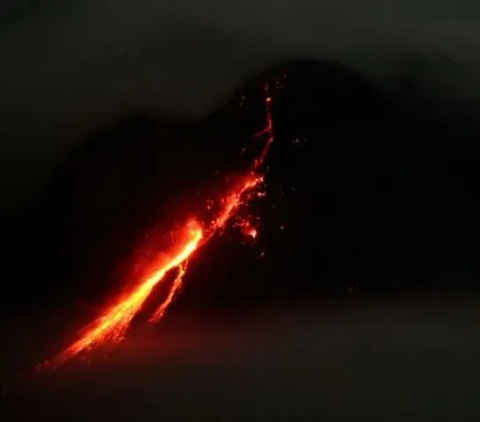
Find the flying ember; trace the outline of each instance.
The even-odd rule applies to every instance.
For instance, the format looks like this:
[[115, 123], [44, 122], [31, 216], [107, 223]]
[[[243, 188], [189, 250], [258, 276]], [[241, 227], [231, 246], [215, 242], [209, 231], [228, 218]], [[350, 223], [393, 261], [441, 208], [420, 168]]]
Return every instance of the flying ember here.
[[274, 138], [273, 121], [271, 111], [271, 102], [269, 83], [264, 86], [265, 94], [265, 126], [254, 138], [265, 137], [264, 144], [257, 156], [253, 159], [252, 164], [240, 180], [238, 184], [219, 199], [219, 210], [210, 221], [200, 221], [196, 219], [189, 219], [175, 235], [172, 247], [145, 268], [144, 276], [134, 283], [131, 288], [117, 297], [114, 301], [107, 305], [98, 318], [85, 328], [80, 336], [69, 346], [57, 355], [41, 364], [38, 368], [46, 368], [55, 367], [74, 357], [87, 352], [103, 344], [120, 342], [124, 337], [135, 315], [139, 312], [154, 288], [166, 280], [168, 274], [176, 271], [176, 275], [164, 300], [155, 310], [149, 321], [156, 323], [162, 318], [182, 286], [184, 276], [188, 267], [188, 262], [197, 252], [231, 223], [239, 227], [245, 235], [254, 240], [257, 235], [257, 230], [250, 220], [243, 218], [233, 222], [239, 209], [247, 205], [255, 197], [263, 197], [264, 193], [261, 189], [264, 179], [262, 168]]

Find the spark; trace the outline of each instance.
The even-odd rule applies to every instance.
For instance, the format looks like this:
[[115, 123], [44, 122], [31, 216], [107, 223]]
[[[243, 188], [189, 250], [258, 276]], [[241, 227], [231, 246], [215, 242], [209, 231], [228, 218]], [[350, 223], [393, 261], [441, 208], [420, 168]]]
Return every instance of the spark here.
[[[242, 206], [246, 205], [256, 197], [262, 197], [266, 194], [260, 189], [264, 181], [264, 176], [261, 170], [274, 139], [273, 122], [271, 111], [272, 98], [270, 94], [269, 82], [264, 86], [265, 96], [265, 112], [266, 122], [265, 127], [253, 137], [265, 137], [265, 143], [259, 154], [254, 159], [249, 169], [235, 186], [219, 200], [219, 210], [211, 220], [203, 223], [194, 219], [190, 219], [179, 232], [171, 233], [173, 244], [170, 250], [152, 263], [145, 276], [140, 278], [130, 289], [117, 297], [92, 324], [88, 325], [74, 342], [51, 360], [46, 361], [38, 366], [43, 368], [57, 366], [74, 357], [107, 343], [117, 343], [123, 340], [134, 318], [140, 310], [155, 287], [164, 282], [170, 272], [176, 270], [177, 274], [169, 289], [167, 296], [154, 312], [149, 321], [155, 323], [162, 319], [170, 305], [182, 287], [188, 261], [203, 247], [212, 239], [223, 232]], [[237, 225], [241, 227], [243, 233], [255, 239], [258, 233], [249, 220], [243, 218]], [[214, 201], [208, 200], [207, 209], [212, 209]]]

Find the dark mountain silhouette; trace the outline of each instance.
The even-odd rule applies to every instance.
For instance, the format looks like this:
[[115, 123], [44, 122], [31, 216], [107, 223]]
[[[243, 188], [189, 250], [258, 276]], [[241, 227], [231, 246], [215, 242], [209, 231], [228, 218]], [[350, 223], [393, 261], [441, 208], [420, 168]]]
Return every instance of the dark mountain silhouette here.
[[[479, 230], [477, 196], [480, 173], [478, 169], [478, 148], [454, 149], [453, 136], [475, 137], [479, 130], [473, 126], [458, 128], [454, 120], [438, 120], [434, 114], [411, 108], [407, 97], [383, 92], [353, 70], [337, 63], [303, 60], [282, 63], [246, 81], [227, 104], [200, 122], [171, 122], [136, 116], [99, 131], [78, 145], [58, 171], [38, 203], [10, 227], [10, 234], [5, 237], [10, 249], [4, 279], [25, 280], [28, 290], [19, 282], [9, 286], [11, 295], [26, 306], [44, 301], [45, 305], [74, 300], [101, 300], [116, 286], [143, 234], [153, 227], [166, 231], [202, 204], [207, 194], [218, 190], [227, 176], [240, 170], [247, 160], [239, 153], [247, 141], [264, 123], [264, 83], [283, 73], [286, 77], [284, 88], [274, 92], [273, 112], [276, 140], [268, 161], [267, 198], [251, 207], [263, 220], [262, 236], [252, 249], [234, 240], [234, 231], [211, 245], [195, 265], [182, 301], [186, 304], [209, 301], [232, 304], [242, 299], [305, 297], [324, 292], [345, 292], [353, 284], [361, 283], [363, 291], [383, 286], [404, 288], [425, 284], [429, 278], [460, 270], [468, 275], [476, 274]], [[257, 258], [264, 249], [265, 258]]]

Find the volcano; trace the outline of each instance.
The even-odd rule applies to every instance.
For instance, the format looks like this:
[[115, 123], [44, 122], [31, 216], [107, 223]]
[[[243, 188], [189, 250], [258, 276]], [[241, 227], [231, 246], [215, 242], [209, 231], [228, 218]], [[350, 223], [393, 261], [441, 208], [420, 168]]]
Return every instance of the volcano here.
[[404, 283], [418, 283], [418, 276], [457, 268], [460, 262], [468, 261], [467, 271], [475, 273], [480, 269], [472, 259], [479, 247], [471, 241], [480, 231], [474, 188], [480, 180], [475, 152], [446, 151], [439, 140], [449, 136], [444, 121], [440, 124], [431, 113], [411, 114], [406, 97], [385, 92], [357, 72], [339, 63], [307, 60], [295, 60], [279, 64], [247, 80], [235, 92], [230, 101], [201, 121], [181, 121], [136, 115], [107, 126], [78, 143], [64, 161], [35, 205], [10, 225], [5, 239], [10, 253], [4, 276], [29, 281], [28, 294], [18, 282], [8, 286], [7, 301], [28, 308], [59, 303], [100, 303], [118, 289], [118, 279], [124, 274], [143, 236], [150, 236], [152, 228], [163, 233], [179, 222], [209, 194], [214, 194], [216, 183], [238, 175], [247, 160], [241, 152], [247, 140], [264, 125], [264, 86], [274, 75], [287, 74], [288, 83], [272, 104], [276, 141], [266, 165], [266, 199], [252, 206], [262, 221], [260, 235], [253, 246], [246, 247], [230, 232], [210, 246], [193, 271], [179, 306], [225, 305], [329, 294], [347, 294], [353, 284], [377, 289], [379, 278], [385, 287], [408, 287], [395, 284], [399, 274], [415, 274], [414, 281]]

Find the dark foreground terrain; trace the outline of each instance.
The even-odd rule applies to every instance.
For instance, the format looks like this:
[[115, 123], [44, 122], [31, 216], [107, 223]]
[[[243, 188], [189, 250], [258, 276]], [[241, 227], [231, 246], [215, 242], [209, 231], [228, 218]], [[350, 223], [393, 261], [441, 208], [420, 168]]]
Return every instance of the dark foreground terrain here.
[[2, 421], [150, 421], [167, 420], [190, 421], [297, 421], [301, 420], [348, 421], [360, 420], [379, 421], [477, 421], [480, 417], [478, 394], [480, 387], [480, 368], [478, 364], [480, 316], [478, 297], [457, 293], [418, 294], [415, 298], [364, 300], [326, 300], [314, 303], [261, 310], [243, 309], [241, 314], [190, 318], [173, 314], [162, 327], [150, 329], [138, 327], [117, 350], [107, 357], [97, 353], [90, 364], [77, 362], [67, 366], [55, 373], [25, 374], [12, 381], [13, 367], [41, 359], [49, 348], [54, 352], [59, 337], [49, 346], [39, 339], [52, 339], [52, 331], [58, 331], [64, 315], [55, 315], [50, 324], [44, 319], [17, 321], [11, 326], [2, 325], [3, 350], [2, 371], [5, 381], [2, 404]]

